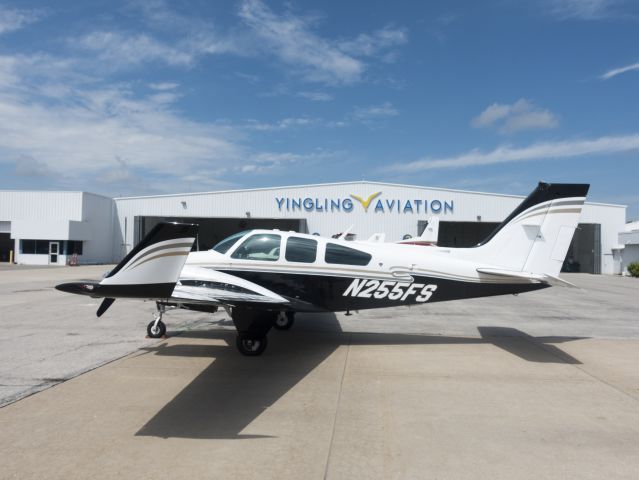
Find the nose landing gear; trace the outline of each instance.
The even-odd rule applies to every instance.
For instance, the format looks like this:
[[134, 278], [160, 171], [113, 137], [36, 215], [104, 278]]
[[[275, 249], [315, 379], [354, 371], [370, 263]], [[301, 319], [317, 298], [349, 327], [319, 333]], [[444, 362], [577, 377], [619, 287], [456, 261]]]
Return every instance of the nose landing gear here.
[[157, 308], [158, 310], [154, 317], [154, 320], [150, 322], [147, 326], [147, 331], [148, 337], [156, 339], [157, 338], [163, 338], [166, 334], [166, 326], [164, 322], [162, 322], [162, 316], [165, 310], [164, 305], [157, 304]]

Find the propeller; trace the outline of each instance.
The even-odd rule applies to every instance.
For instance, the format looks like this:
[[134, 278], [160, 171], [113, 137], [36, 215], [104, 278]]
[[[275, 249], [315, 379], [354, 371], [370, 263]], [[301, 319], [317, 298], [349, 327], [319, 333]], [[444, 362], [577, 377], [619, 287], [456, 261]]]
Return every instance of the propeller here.
[[105, 298], [101, 304], [96, 313], [97, 317], [99, 317], [107, 311], [110, 306], [114, 303], [115, 299], [116, 298], [107, 298], [109, 297]]

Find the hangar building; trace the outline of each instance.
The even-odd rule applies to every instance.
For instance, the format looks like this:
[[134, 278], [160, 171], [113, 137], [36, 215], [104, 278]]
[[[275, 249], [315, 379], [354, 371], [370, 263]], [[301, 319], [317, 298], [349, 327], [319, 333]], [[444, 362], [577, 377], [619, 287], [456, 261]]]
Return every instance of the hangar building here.
[[[421, 234], [429, 218], [436, 215], [440, 219], [438, 245], [460, 247], [475, 245], [490, 233], [525, 197], [519, 196], [362, 181], [340, 183], [121, 198], [112, 199], [84, 192], [0, 192], [0, 259], [8, 257], [8, 250], [13, 249], [16, 263], [65, 263], [75, 252], [80, 263], [102, 263], [119, 261], [159, 221], [188, 221], [200, 224], [196, 249], [205, 250], [230, 234], [251, 228], [274, 228], [329, 236], [349, 230], [358, 240], [367, 239], [376, 233], [385, 232], [387, 242]], [[622, 272], [617, 235], [624, 230], [626, 206], [586, 202], [567, 259], [566, 268], [575, 271], [612, 274]]]

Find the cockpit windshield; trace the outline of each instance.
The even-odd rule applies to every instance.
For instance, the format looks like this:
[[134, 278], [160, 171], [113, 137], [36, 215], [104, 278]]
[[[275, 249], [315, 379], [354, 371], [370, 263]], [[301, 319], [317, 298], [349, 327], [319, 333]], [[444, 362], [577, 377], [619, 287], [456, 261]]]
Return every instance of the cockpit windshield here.
[[223, 254], [227, 252], [238, 240], [246, 235], [251, 230], [246, 230], [234, 234], [224, 239], [211, 248], [211, 249]]

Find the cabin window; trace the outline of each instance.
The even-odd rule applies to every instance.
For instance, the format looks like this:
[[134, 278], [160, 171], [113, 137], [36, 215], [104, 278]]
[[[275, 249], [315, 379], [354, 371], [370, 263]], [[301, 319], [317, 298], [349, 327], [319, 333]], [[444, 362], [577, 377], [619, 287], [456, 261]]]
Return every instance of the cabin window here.
[[285, 258], [287, 261], [294, 262], [313, 263], [316, 259], [318, 241], [315, 240], [297, 237], [289, 237], [286, 246]]
[[325, 259], [326, 263], [364, 266], [368, 264], [372, 257], [370, 254], [351, 248], [336, 244], [328, 243], [326, 247]]
[[257, 260], [268, 261], [278, 261], [280, 254], [280, 235], [272, 234], [257, 234], [251, 236], [242, 243], [233, 253], [230, 257], [237, 259]]
[[223, 254], [227, 252], [240, 238], [246, 235], [247, 231], [243, 231], [232, 235], [224, 239], [211, 248], [211, 249]]

